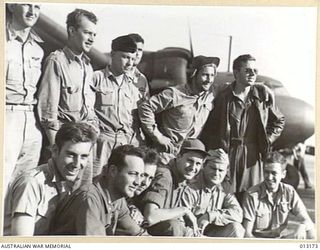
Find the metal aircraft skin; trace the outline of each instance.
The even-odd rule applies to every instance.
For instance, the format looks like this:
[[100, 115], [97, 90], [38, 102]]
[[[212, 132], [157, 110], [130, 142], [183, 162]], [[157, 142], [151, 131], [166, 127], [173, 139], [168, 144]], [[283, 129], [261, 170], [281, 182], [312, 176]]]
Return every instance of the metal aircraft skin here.
[[[278, 149], [292, 147], [298, 143], [304, 141], [314, 134], [314, 119], [315, 115], [313, 107], [304, 101], [290, 96], [282, 83], [270, 77], [258, 75], [257, 82], [262, 82], [273, 90], [275, 95], [275, 102], [285, 117], [285, 127], [279, 139], [274, 143], [273, 148]], [[138, 67], [146, 76], [149, 81], [152, 93], [158, 92], [165, 87], [172, 86], [179, 84], [185, 84], [187, 80], [188, 67], [192, 58], [192, 53], [188, 50], [182, 48], [170, 47], [154, 52], [145, 51], [141, 62]], [[46, 55], [55, 50], [63, 47], [67, 41], [67, 33], [65, 28], [43, 14], [41, 14], [39, 20], [35, 26], [35, 30], [43, 40], [44, 44], [43, 48]], [[102, 53], [93, 47], [88, 54], [91, 59], [92, 65], [95, 70], [103, 68], [110, 63], [110, 57], [108, 53]], [[224, 83], [231, 83], [234, 79], [232, 72], [219, 72], [215, 80], [215, 84]]]

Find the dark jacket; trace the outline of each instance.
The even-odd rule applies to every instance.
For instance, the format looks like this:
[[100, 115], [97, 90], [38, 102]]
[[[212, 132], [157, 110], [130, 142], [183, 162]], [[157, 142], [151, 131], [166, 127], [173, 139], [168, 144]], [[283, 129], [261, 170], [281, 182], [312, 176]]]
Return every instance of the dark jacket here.
[[[201, 135], [201, 140], [205, 143], [207, 150], [212, 149], [222, 148], [227, 152], [229, 151], [230, 141], [229, 107], [234, 95], [232, 92], [234, 88], [235, 82], [234, 82], [219, 94], [214, 101], [214, 108], [211, 112]], [[285, 124], [285, 118], [275, 105], [267, 105], [267, 104], [263, 97], [265, 93], [262, 93], [261, 89], [253, 85], [250, 90], [254, 107], [258, 108], [259, 118], [259, 131], [258, 142], [259, 152], [264, 156], [266, 152], [268, 152], [272, 143], [280, 136]]]

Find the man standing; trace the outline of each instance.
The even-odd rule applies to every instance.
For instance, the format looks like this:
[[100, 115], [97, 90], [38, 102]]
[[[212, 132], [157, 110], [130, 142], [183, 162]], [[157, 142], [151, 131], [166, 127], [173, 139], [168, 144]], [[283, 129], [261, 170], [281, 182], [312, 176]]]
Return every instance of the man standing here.
[[84, 169], [88, 163], [89, 154], [96, 140], [97, 136], [91, 126], [85, 123], [65, 123], [57, 133], [52, 152], [52, 157], [47, 164], [44, 164], [21, 175], [13, 181], [9, 188], [4, 204], [4, 235], [21, 235], [25, 236], [38, 235], [47, 235], [50, 221], [54, 214], [58, 201], [68, 195], [79, 187], [81, 177]]
[[149, 86], [148, 81], [144, 74], [140, 72], [140, 71], [137, 67], [141, 60], [143, 55], [144, 44], [144, 40], [140, 35], [135, 33], [132, 33], [128, 35], [135, 40], [135, 44], [136, 42], [137, 48], [136, 57], [133, 63], [133, 65], [130, 76], [133, 83], [138, 89], [141, 95], [141, 98], [148, 99], [150, 96]]
[[[213, 103], [214, 95], [211, 88], [217, 73], [217, 67], [219, 64], [219, 58], [211, 57], [198, 56], [194, 58], [192, 65], [193, 71], [189, 84], [181, 86], [171, 87], [162, 91], [162, 92], [141, 103], [138, 108], [140, 120], [145, 133], [150, 137], [155, 147], [160, 153], [162, 164], [166, 164], [178, 154], [180, 146], [186, 137], [198, 137], [206, 121], [209, 114], [213, 107]], [[161, 119], [157, 123], [157, 118]]]
[[6, 105], [5, 128], [5, 152], [4, 183], [4, 191], [10, 182], [23, 171], [33, 168], [37, 165], [39, 160], [42, 141], [42, 137], [35, 114], [35, 106], [37, 102], [35, 95], [39, 78], [41, 74], [41, 64], [43, 56], [43, 51], [38, 43], [43, 41], [33, 32], [32, 28], [38, 20], [40, 13], [40, 4], [26, 4], [6, 4], [8, 17], [6, 31]]
[[135, 40], [128, 35], [115, 38], [112, 42], [112, 46], [111, 56], [112, 60], [111, 65], [102, 70], [96, 71], [94, 75], [94, 80], [93, 87], [96, 93], [96, 97], [95, 110], [100, 122], [100, 129], [101, 133], [98, 139], [96, 157], [94, 171], [94, 176], [100, 173], [103, 166], [107, 164], [110, 155], [112, 150], [119, 145], [130, 144], [137, 146], [141, 143], [137, 139], [140, 132], [137, 111], [137, 102], [141, 99], [139, 90], [133, 83], [129, 76], [133, 66], [133, 63], [136, 57], [137, 46]]
[[[307, 210], [299, 196], [293, 187], [287, 184], [281, 183], [281, 179], [285, 178], [286, 172], [286, 160], [279, 152], [272, 152], [267, 154], [263, 168], [264, 178], [263, 182], [249, 189], [245, 194], [243, 204], [244, 218], [243, 223], [246, 233], [246, 237], [271, 238], [285, 238], [308, 239], [315, 239], [314, 225], [309, 216]], [[289, 213], [291, 213], [299, 219], [299, 223], [294, 225], [294, 228], [292, 232], [288, 229]]]
[[[188, 182], [194, 178], [199, 172], [206, 156], [205, 146], [198, 139], [190, 138], [185, 140], [181, 147], [180, 151], [177, 157], [171, 161], [168, 167], [158, 167], [155, 177], [150, 187], [147, 189], [142, 201], [144, 205], [144, 216], [149, 227], [148, 231], [151, 235], [162, 236], [198, 236], [198, 231], [197, 220], [189, 208], [188, 208], [182, 204], [182, 197], [187, 187]], [[192, 227], [187, 226], [186, 221], [187, 222]]]
[[108, 165], [104, 166], [102, 173], [94, 179], [93, 183], [86, 187], [84, 186], [73, 194], [71, 198], [61, 203], [57, 209], [56, 216], [51, 227], [51, 234], [60, 235], [92, 235], [96, 236], [115, 235], [118, 226], [128, 235], [140, 235], [144, 234], [144, 230], [130, 217], [129, 210], [125, 198], [132, 198], [136, 190], [141, 183], [144, 172], [144, 152], [139, 148], [129, 145], [122, 145], [113, 150], [108, 162]]
[[221, 148], [228, 152], [230, 160], [230, 176], [228, 176], [231, 183], [231, 191], [236, 193], [237, 197], [240, 201], [245, 190], [254, 185], [260, 183], [263, 179], [262, 163], [261, 160], [270, 149], [271, 144], [279, 137], [284, 127], [284, 117], [274, 105], [269, 105], [263, 95], [262, 91], [254, 84], [257, 76], [256, 62], [255, 58], [250, 55], [242, 55], [234, 60], [233, 65], [234, 82], [219, 94], [214, 103], [215, 107], [209, 117], [201, 137], [209, 150], [214, 149]]
[[241, 207], [234, 195], [225, 191], [223, 187], [222, 183], [226, 175], [229, 162], [228, 155], [221, 149], [214, 150], [210, 150], [201, 173], [195, 182], [191, 184], [184, 194], [183, 197], [183, 202], [194, 214], [197, 217], [198, 225], [202, 234], [211, 237], [232, 237], [243, 238], [244, 234], [244, 230], [241, 224], [243, 216]]
[[50, 54], [46, 60], [42, 80], [40, 85], [38, 110], [41, 123], [46, 133], [48, 139], [51, 147], [53, 145], [55, 136], [61, 125], [67, 122], [73, 122], [85, 121], [92, 125], [98, 131], [98, 124], [94, 112], [94, 92], [89, 88], [92, 83], [93, 71], [89, 58], [85, 53], [89, 52], [95, 40], [97, 17], [92, 13], [81, 9], [77, 9], [68, 14], [67, 21], [68, 41], [65, 47]]
[[[90, 86], [92, 85], [93, 71], [89, 58], [85, 53], [89, 52], [95, 40], [97, 17], [92, 13], [81, 9], [77, 9], [67, 15], [67, 25], [68, 39], [67, 44], [64, 48], [51, 53], [46, 60], [43, 74], [39, 90], [38, 99], [39, 97], [38, 111], [41, 124], [45, 132], [49, 142], [50, 149], [54, 142], [55, 135], [63, 123], [84, 121], [93, 126], [98, 133], [99, 128], [98, 121], [94, 112], [95, 95]], [[85, 171], [83, 182], [91, 182], [92, 174], [93, 157], [91, 156], [90, 163]]]

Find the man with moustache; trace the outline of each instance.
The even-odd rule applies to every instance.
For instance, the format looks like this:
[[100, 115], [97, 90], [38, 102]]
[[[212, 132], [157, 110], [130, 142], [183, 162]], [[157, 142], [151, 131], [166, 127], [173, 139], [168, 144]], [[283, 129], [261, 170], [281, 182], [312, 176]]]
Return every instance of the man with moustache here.
[[[286, 176], [286, 159], [278, 152], [271, 152], [266, 155], [263, 168], [264, 181], [256, 186], [250, 188], [245, 194], [243, 204], [244, 217], [243, 224], [246, 232], [245, 237], [270, 238], [284, 238], [288, 239], [292, 238], [297, 239], [314, 239], [315, 237], [314, 225], [309, 216], [306, 208], [298, 194], [292, 186], [281, 182], [281, 180]], [[289, 214], [293, 214], [297, 218], [299, 222], [293, 225], [293, 231], [288, 229]]]
[[[91, 88], [93, 76], [93, 71], [89, 57], [85, 54], [90, 51], [95, 40], [97, 17], [92, 13], [82, 9], [76, 9], [67, 15], [67, 26], [68, 38], [67, 45], [63, 48], [51, 53], [45, 61], [44, 70], [38, 94], [39, 101], [38, 106], [38, 110], [40, 121], [49, 142], [49, 147], [53, 146], [55, 135], [63, 123], [70, 122], [78, 122], [83, 121], [89, 123], [97, 132], [99, 128], [97, 119], [94, 110], [95, 95]], [[92, 176], [92, 162], [85, 172], [84, 183], [91, 182]]]
[[[155, 177], [150, 186], [146, 191], [142, 200], [142, 203], [144, 207], [143, 212], [148, 226], [148, 233], [157, 236], [198, 236], [199, 234], [197, 220], [189, 208], [183, 205], [182, 200], [183, 194], [187, 188], [187, 184], [198, 174], [207, 155], [205, 148], [202, 142], [195, 138], [188, 138], [183, 143], [177, 157], [170, 162], [168, 166], [164, 167], [165, 166], [158, 167]], [[190, 223], [188, 227], [186, 223]]]
[[[52, 221], [51, 230], [51, 234], [58, 235], [85, 235], [100, 236], [120, 234], [131, 235], [140, 235], [145, 234], [145, 230], [140, 227], [130, 216], [126, 198], [132, 198], [140, 185], [144, 174], [144, 152], [139, 148], [132, 145], [123, 145], [115, 148], [112, 152], [107, 165], [105, 165], [100, 175], [96, 177], [91, 185], [82, 187], [68, 199], [60, 204], [57, 210], [55, 217]], [[121, 228], [122, 232], [116, 232], [117, 227]]]
[[244, 229], [241, 224], [243, 219], [242, 208], [234, 195], [226, 191], [223, 186], [223, 182], [226, 175], [229, 163], [228, 154], [221, 149], [209, 150], [202, 172], [197, 176], [196, 181], [192, 183], [183, 195], [183, 204], [189, 208], [197, 218], [199, 228], [203, 235], [211, 237], [233, 237], [242, 238], [244, 235]]
[[162, 91], [162, 92], [153, 96], [148, 100], [143, 101], [138, 108], [142, 128], [152, 141], [153, 145], [160, 153], [162, 164], [166, 164], [177, 155], [180, 147], [185, 138], [190, 137], [197, 138], [201, 131], [213, 106], [214, 93], [211, 89], [217, 72], [217, 68], [220, 60], [216, 57], [197, 56], [193, 59], [192, 66], [192, 72], [189, 84], [171, 87]]
[[280, 135], [284, 127], [284, 117], [274, 104], [270, 104], [265, 97], [259, 86], [255, 84], [257, 75], [256, 62], [255, 58], [248, 54], [242, 55], [235, 59], [233, 63], [233, 73], [236, 80], [218, 95], [214, 102], [215, 106], [207, 121], [201, 137], [208, 150], [221, 148], [228, 152], [230, 160], [230, 167], [228, 177], [231, 185], [230, 191], [235, 192], [240, 203], [245, 190], [259, 183], [263, 180], [262, 160], [265, 155], [270, 149], [271, 145]]
[[36, 168], [24, 173], [14, 180], [9, 187], [4, 204], [4, 235], [19, 235], [23, 236], [40, 235], [47, 235], [49, 232], [49, 223], [55, 212], [56, 207], [59, 201], [70, 194], [79, 187], [83, 171], [88, 162], [90, 152], [96, 140], [97, 135], [90, 125], [83, 123], [75, 123], [71, 122], [62, 125], [56, 136], [52, 152], [52, 157], [47, 164], [43, 164]]
[[95, 72], [94, 76], [93, 87], [96, 93], [95, 111], [98, 117], [100, 125], [100, 135], [97, 142], [96, 157], [94, 169], [94, 176], [100, 173], [103, 166], [107, 164], [110, 155], [112, 150], [119, 145], [130, 144], [137, 146], [141, 143], [139, 141], [140, 129], [137, 111], [137, 104], [141, 98], [138, 88], [134, 85], [130, 76], [133, 65], [136, 58], [137, 46], [135, 41], [130, 35], [126, 35], [115, 38], [112, 42], [111, 46], [112, 50], [111, 53], [112, 63], [104, 69]]
[[129, 36], [134, 39], [135, 43], [136, 43], [137, 47], [136, 57], [134, 61], [130, 76], [133, 83], [138, 89], [140, 93], [142, 98], [147, 99], [150, 97], [150, 94], [148, 81], [144, 74], [140, 72], [140, 71], [137, 67], [141, 60], [143, 55], [144, 44], [144, 40], [139, 34], [135, 33], [133, 33], [129, 34]]
[[35, 108], [37, 101], [35, 94], [37, 90], [37, 86], [41, 73], [41, 64], [43, 57], [43, 51], [38, 43], [43, 42], [34, 31], [33, 28], [39, 17], [40, 13], [40, 5], [24, 3], [23, 4], [9, 3], [6, 6], [7, 21], [6, 26], [6, 54], [5, 59], [6, 71], [6, 84], [5, 101], [6, 105], [5, 124], [5, 150], [4, 155], [5, 159], [4, 168], [4, 194], [10, 181], [24, 171], [33, 168], [38, 165], [42, 141], [39, 122], [36, 118]]

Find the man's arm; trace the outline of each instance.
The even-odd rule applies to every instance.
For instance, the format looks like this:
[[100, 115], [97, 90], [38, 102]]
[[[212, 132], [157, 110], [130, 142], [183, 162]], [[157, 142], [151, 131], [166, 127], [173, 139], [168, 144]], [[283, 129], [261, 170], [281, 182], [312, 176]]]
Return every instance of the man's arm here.
[[197, 234], [198, 230], [197, 219], [189, 209], [185, 207], [168, 208], [168, 209], [163, 208], [159, 208], [156, 204], [152, 203], [147, 203], [144, 209], [144, 214], [147, 222], [149, 226], [151, 226], [160, 222], [168, 220], [182, 218], [180, 217], [186, 216], [190, 221], [192, 223], [195, 234]]
[[159, 130], [156, 121], [156, 114], [173, 107], [174, 92], [172, 88], [164, 90], [160, 93], [151, 97], [151, 98], [140, 103], [138, 107], [138, 111], [141, 124], [143, 129], [150, 137], [153, 141], [165, 147], [167, 151], [174, 148], [170, 139], [162, 134]]
[[244, 219], [243, 222], [243, 226], [245, 230], [245, 234], [244, 237], [247, 238], [254, 238], [254, 235], [252, 234], [254, 223], [253, 221], [250, 221], [246, 219]]
[[268, 139], [271, 144], [280, 136], [284, 128], [285, 123], [285, 119], [283, 115], [276, 106], [273, 106], [269, 108], [268, 120], [267, 122], [266, 131]]
[[232, 222], [237, 222], [241, 223], [243, 219], [243, 212], [241, 207], [234, 195], [230, 194], [226, 194], [222, 206], [222, 208], [213, 210], [215, 211], [210, 211], [208, 212], [209, 218], [209, 222], [214, 224], [215, 225], [219, 226], [223, 226], [228, 224]]
[[37, 106], [40, 122], [45, 131], [51, 146], [54, 144], [55, 136], [60, 127], [58, 119], [58, 107], [60, 98], [61, 72], [60, 68], [58, 64], [54, 59], [54, 55], [50, 55], [48, 59], [46, 60], [43, 73], [38, 92], [38, 104]]
[[12, 219], [11, 224], [11, 235], [16, 236], [20, 235], [21, 236], [33, 236], [34, 232], [35, 220], [35, 218], [28, 214], [22, 213], [15, 213]]

